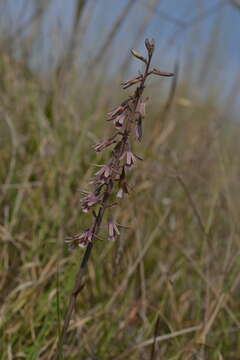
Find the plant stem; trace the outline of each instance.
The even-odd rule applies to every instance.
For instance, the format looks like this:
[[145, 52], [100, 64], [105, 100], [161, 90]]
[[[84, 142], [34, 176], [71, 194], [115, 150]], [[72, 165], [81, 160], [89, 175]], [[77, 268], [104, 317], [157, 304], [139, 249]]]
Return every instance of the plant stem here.
[[152, 52], [148, 50], [148, 59], [146, 63], [145, 73], [141, 76], [141, 80], [139, 85], [135, 91], [132, 100], [133, 108], [130, 112], [127, 121], [118, 150], [114, 153], [114, 157], [111, 163], [112, 168], [115, 169], [115, 173], [106, 185], [106, 189], [105, 189], [99, 210], [97, 215], [95, 215], [93, 224], [91, 228], [92, 236], [92, 240], [88, 243], [77, 273], [76, 275], [74, 287], [71, 294], [69, 304], [64, 318], [64, 322], [60, 336], [58, 346], [54, 358], [55, 360], [60, 359], [63, 344], [65, 343], [70, 322], [75, 308], [76, 308], [77, 296], [82, 290], [85, 284], [83, 280], [84, 272], [90, 258], [94, 242], [99, 232], [105, 211], [114, 186], [114, 181], [117, 180], [117, 170], [124, 170], [124, 165], [120, 165], [121, 157], [126, 149], [131, 132], [131, 128], [136, 112], [137, 107], [144, 91], [146, 78], [152, 73], [149, 70], [152, 57]]

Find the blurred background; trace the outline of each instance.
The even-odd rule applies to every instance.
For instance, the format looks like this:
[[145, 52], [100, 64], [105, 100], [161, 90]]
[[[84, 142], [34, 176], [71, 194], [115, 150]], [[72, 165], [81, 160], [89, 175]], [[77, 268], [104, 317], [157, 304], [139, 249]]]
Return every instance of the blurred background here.
[[129, 56], [129, 48], [134, 47], [140, 50], [144, 49], [143, 39], [147, 37], [156, 39], [157, 51], [155, 57], [156, 64], [172, 69], [177, 60], [181, 69], [180, 81], [187, 87], [192, 96], [203, 98], [213, 97], [222, 107], [227, 101], [227, 97], [231, 98], [231, 107], [234, 113], [239, 103], [237, 99], [239, 77], [238, 70], [240, 47], [238, 40], [240, 25], [239, 18], [240, 6], [237, 0], [228, 0], [224, 1], [216, 0], [196, 2], [189, 0], [181, 1], [181, 7], [177, 0], [165, 1], [149, 0], [129, 1], [125, 0], [116, 2], [104, 0], [104, 7], [102, 2], [91, 0], [70, 0], [66, 2], [54, 0], [47, 1], [41, 0], [37, 2], [33, 0], [2, 0], [0, 13], [1, 39], [2, 48], [15, 59], [23, 63], [31, 70], [47, 82], [46, 87], [50, 86], [49, 79], [57, 76], [62, 68], [67, 67], [66, 72], [76, 72], [79, 81], [87, 72], [92, 80], [93, 73], [97, 72], [111, 79], [116, 76], [122, 76], [133, 71], [135, 64]]
[[92, 146], [108, 135], [110, 131], [105, 114], [131, 93], [131, 89], [122, 91], [119, 83], [141, 71], [141, 64], [129, 54], [132, 47], [144, 55], [144, 38], [154, 38], [156, 46], [153, 64], [162, 70], [175, 72], [175, 78], [159, 78], [150, 80], [145, 95], [149, 96], [143, 143], [135, 148], [144, 159], [129, 175], [135, 190], [117, 211], [118, 222], [127, 227], [115, 244], [109, 244], [106, 240], [97, 242], [89, 265], [87, 284], [79, 299], [78, 309], [70, 327], [68, 342], [64, 347], [65, 359], [145, 359], [239, 359], [240, 350], [239, 275], [240, 254], [239, 235], [239, 179], [240, 41], [240, 0], [123, 0], [119, 1], [101, 0], [0, 0], [0, 236], [1, 240], [0, 293], [1, 359], [52, 359], [57, 342], [57, 337], [82, 253], [68, 251], [63, 242], [64, 236], [84, 230], [90, 220], [80, 212], [78, 188], [85, 188], [92, 176], [94, 165], [105, 162], [105, 155], [96, 155], [91, 150]]

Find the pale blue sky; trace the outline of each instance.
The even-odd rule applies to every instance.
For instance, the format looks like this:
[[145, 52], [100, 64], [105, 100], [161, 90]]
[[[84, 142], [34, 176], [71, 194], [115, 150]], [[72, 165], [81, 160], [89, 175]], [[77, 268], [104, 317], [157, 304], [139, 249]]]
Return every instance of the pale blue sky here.
[[[228, 94], [236, 80], [239, 82], [240, 44], [239, 38], [240, 32], [240, 9], [235, 8], [231, 5], [231, 1], [215, 0], [162, 0], [158, 1], [152, 0], [137, 0], [125, 20], [113, 42], [113, 46], [108, 50], [99, 66], [105, 67], [107, 62], [110, 66], [110, 74], [115, 74], [119, 67], [123, 63], [130, 48], [134, 45], [138, 50], [143, 51], [143, 41], [145, 37], [155, 38], [157, 48], [155, 59], [155, 63], [168, 70], [172, 70], [177, 57], [180, 62], [183, 76], [191, 78], [193, 89], [200, 89], [207, 93], [212, 86], [223, 95]], [[34, 55], [30, 62], [33, 68], [47, 70], [53, 68], [57, 61], [57, 57], [66, 47], [71, 31], [71, 27], [75, 5], [75, 0], [48, 0], [49, 8], [42, 31], [34, 48]], [[114, 25], [117, 18], [129, 0], [88, 0], [84, 18], [91, 14], [89, 23], [81, 37], [81, 42], [78, 50], [80, 62], [87, 63], [96, 55], [101, 48], [104, 41]], [[12, 32], [22, 23], [26, 22], [33, 10], [37, 0], [1, 0], [0, 9], [0, 28]], [[145, 18], [152, 14], [151, 20], [141, 37], [136, 44], [137, 36]], [[184, 25], [188, 24], [198, 16], [200, 20], [194, 25], [183, 29]], [[210, 37], [214, 31], [214, 38]]]

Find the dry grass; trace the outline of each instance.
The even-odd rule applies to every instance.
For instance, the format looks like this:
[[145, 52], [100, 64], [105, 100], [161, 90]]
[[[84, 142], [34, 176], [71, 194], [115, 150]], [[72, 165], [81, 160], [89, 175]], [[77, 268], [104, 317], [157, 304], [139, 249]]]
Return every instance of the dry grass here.
[[[156, 359], [239, 359], [240, 347], [239, 329], [240, 325], [239, 306], [239, 209], [239, 127], [223, 122], [219, 128], [219, 114], [213, 106], [194, 103], [177, 95], [163, 126], [161, 109], [152, 109], [145, 123], [144, 159], [133, 174], [131, 181], [136, 185], [130, 202], [127, 198], [119, 212], [120, 222], [130, 228], [122, 232], [120, 239], [113, 244], [105, 241], [96, 243], [88, 269], [88, 282], [79, 297], [77, 313], [70, 325], [68, 343], [65, 347], [65, 359], [149, 359], [152, 353]], [[51, 359], [56, 347], [59, 329], [81, 256], [81, 251], [69, 253], [63, 244], [63, 237], [74, 230], [84, 229], [83, 217], [80, 210], [78, 192], [92, 175], [92, 164], [99, 162], [88, 148], [102, 137], [102, 124], [105, 112], [115, 105], [117, 94], [113, 100], [110, 92], [99, 87], [93, 92], [63, 95], [56, 91], [49, 93], [23, 69], [2, 55], [0, 62], [0, 105], [1, 113], [0, 136], [1, 222], [0, 226], [1, 246], [1, 304], [0, 317], [2, 342], [1, 359]], [[155, 325], [159, 318], [157, 330]]]

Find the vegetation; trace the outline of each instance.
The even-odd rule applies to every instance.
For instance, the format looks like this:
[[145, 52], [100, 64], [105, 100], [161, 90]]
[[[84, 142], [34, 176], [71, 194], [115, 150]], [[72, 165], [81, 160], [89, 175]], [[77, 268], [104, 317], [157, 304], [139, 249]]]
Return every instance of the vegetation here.
[[[239, 125], [226, 120], [231, 108], [224, 115], [213, 101], [203, 103], [188, 97], [185, 84], [180, 83], [176, 89], [176, 78], [172, 82], [169, 98], [159, 105], [159, 88], [154, 86], [145, 90], [150, 99], [147, 103], [147, 115], [144, 121], [144, 137], [140, 147], [135, 150], [143, 159], [130, 174], [129, 183], [135, 188], [116, 210], [117, 221], [122, 225], [120, 236], [113, 242], [102, 236], [96, 241], [89, 260], [85, 285], [78, 297], [76, 311], [70, 323], [67, 339], [62, 350], [64, 359], [133, 359], [184, 359], [238, 360], [240, 355], [239, 276], [240, 253], [239, 228]], [[81, 212], [80, 191], [92, 178], [94, 165], [106, 161], [106, 154], [97, 154], [88, 150], [103, 138], [111, 136], [105, 124], [106, 115], [123, 96], [109, 80], [102, 79], [79, 86], [72, 81], [75, 75], [70, 73], [72, 87], [66, 86], [62, 68], [60, 76], [53, 79], [50, 87], [2, 51], [0, 57], [0, 185], [0, 235], [1, 239], [0, 266], [0, 338], [0, 359], [52, 359], [56, 350], [62, 324], [84, 249], [69, 251], [64, 241], [65, 236], [85, 230], [88, 225], [86, 218]], [[161, 93], [166, 93], [164, 81], [160, 81]]]

